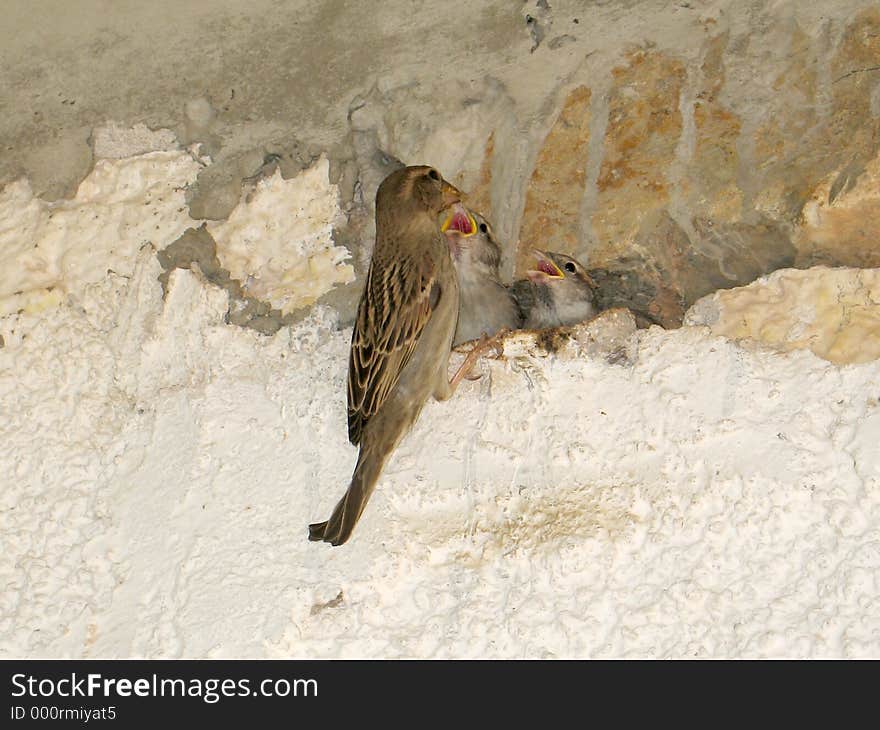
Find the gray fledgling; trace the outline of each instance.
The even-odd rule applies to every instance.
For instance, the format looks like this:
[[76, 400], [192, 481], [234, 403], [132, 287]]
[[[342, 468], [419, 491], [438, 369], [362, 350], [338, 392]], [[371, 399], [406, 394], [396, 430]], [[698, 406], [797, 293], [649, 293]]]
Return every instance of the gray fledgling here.
[[540, 329], [571, 325], [593, 318], [597, 313], [594, 283], [580, 263], [571, 257], [560, 253], [534, 250], [537, 261], [537, 269], [526, 272], [527, 279], [516, 281], [510, 289], [519, 307], [524, 329]]
[[501, 251], [489, 223], [483, 216], [472, 212], [459, 204], [452, 208], [441, 228], [446, 237], [458, 277], [460, 292], [459, 320], [453, 342], [453, 347], [465, 341], [478, 339], [483, 335], [491, 336], [504, 329], [517, 329], [521, 323], [519, 311], [508, 288], [501, 283], [499, 271]]
[[351, 443], [360, 446], [358, 460], [348, 489], [327, 521], [309, 525], [309, 539], [339, 545], [347, 542], [373, 491], [385, 461], [416, 420], [425, 402], [432, 395], [440, 401], [449, 397], [476, 357], [469, 357], [452, 380], [448, 380], [447, 366], [459, 308], [459, 288], [447, 243], [437, 224], [441, 211], [459, 201], [460, 193], [431, 166], [413, 166], [394, 171], [381, 182], [376, 197], [376, 241], [352, 336], [348, 377], [348, 430]]

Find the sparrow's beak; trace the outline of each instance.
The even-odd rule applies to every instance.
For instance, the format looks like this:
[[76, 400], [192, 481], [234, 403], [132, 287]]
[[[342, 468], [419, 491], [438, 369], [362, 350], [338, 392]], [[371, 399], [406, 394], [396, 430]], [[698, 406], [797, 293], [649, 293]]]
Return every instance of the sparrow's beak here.
[[443, 181], [442, 193], [442, 200], [444, 209], [457, 203], [459, 203], [462, 197], [462, 193], [452, 185], [445, 181]]
[[537, 249], [532, 249], [537, 261], [537, 269], [527, 271], [526, 276], [532, 281], [536, 283], [545, 283], [549, 280], [554, 279], [564, 279], [564, 274], [548, 255], [544, 252]]
[[442, 233], [447, 233], [458, 232], [461, 237], [468, 237], [474, 235], [477, 230], [477, 225], [475, 220], [468, 210], [462, 205], [456, 201], [449, 209], [446, 217], [440, 229]]

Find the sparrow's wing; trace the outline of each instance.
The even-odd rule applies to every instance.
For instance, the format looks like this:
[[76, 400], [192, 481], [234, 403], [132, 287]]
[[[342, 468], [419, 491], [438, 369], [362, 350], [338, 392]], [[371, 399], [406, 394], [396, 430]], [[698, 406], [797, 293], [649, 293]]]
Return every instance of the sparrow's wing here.
[[420, 336], [438, 303], [442, 294], [440, 283], [436, 279], [433, 263], [426, 257], [416, 260], [405, 255], [399, 255], [389, 262], [371, 263], [364, 292], [361, 298], [351, 344], [348, 380], [348, 416], [349, 438], [352, 444], [359, 444], [364, 426], [381, 407], [396, 384], [403, 369], [411, 359]]
[[511, 285], [510, 292], [518, 308], [521, 322], [525, 322], [528, 319], [529, 315], [535, 304], [535, 296], [533, 284], [527, 280], [518, 280]]

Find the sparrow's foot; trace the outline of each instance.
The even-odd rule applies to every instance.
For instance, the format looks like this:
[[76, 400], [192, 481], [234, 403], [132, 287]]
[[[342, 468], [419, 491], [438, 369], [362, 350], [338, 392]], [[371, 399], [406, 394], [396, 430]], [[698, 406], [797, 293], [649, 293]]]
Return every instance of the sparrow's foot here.
[[[504, 351], [503, 339], [512, 331], [510, 328], [505, 327], [496, 332], [493, 336], [489, 338], [484, 334], [473, 348], [480, 348], [480, 355], [488, 354], [489, 349], [493, 351], [495, 359], [499, 359], [503, 357]], [[470, 381], [475, 381], [480, 379], [484, 373], [475, 373], [471, 372], [463, 377]]]
[[[465, 359], [449, 382], [450, 391], [454, 392], [461, 380], [468, 376], [473, 367], [484, 352], [493, 346], [494, 337], [490, 338], [484, 334], [468, 353]], [[480, 376], [467, 379], [479, 379]]]
[[504, 346], [503, 339], [514, 330], [508, 327], [503, 327], [494, 334], [488, 341], [487, 346], [492, 348], [494, 350], [496, 359], [503, 357], [504, 351]]

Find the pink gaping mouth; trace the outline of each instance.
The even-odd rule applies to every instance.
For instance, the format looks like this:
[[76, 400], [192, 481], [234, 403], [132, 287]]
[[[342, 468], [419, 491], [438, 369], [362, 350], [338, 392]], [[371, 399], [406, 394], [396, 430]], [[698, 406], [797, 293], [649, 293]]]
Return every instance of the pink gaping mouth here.
[[536, 258], [536, 269], [526, 272], [529, 279], [537, 282], [546, 281], [546, 277], [553, 279], [560, 279], [564, 278], [564, 274], [553, 261], [553, 260], [542, 251], [533, 248], [533, 252]]
[[455, 231], [464, 236], [470, 236], [474, 234], [477, 229], [475, 220], [465, 208], [459, 204], [452, 205], [452, 213], [445, 221], [441, 227], [441, 232], [446, 233]]
[[549, 275], [549, 276], [556, 277], [560, 276], [560, 273], [557, 267], [550, 262], [542, 260], [537, 262], [537, 270], [538, 270]]

